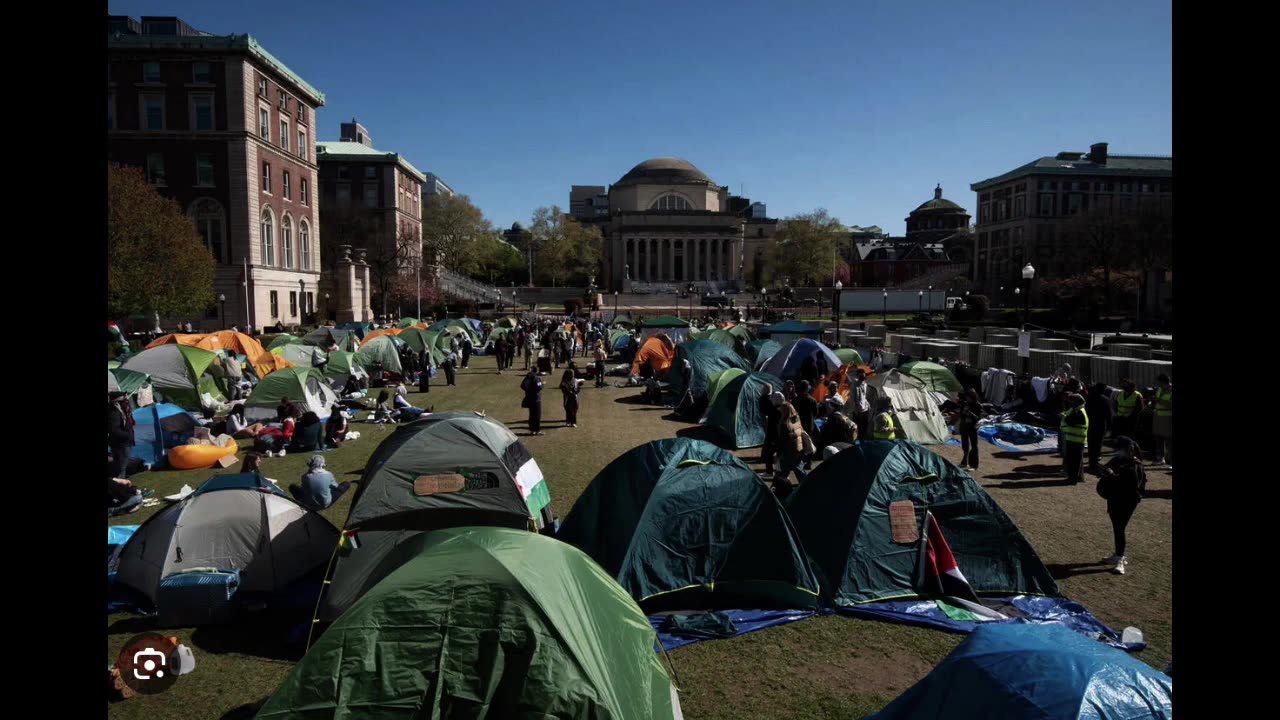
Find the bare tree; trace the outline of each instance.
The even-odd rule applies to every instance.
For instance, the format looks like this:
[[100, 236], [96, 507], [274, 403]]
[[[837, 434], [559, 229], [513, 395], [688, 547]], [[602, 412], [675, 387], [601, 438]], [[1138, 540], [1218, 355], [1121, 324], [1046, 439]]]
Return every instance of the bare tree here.
[[1066, 225], [1066, 238], [1069, 242], [1078, 267], [1086, 270], [1101, 269], [1103, 277], [1103, 312], [1109, 312], [1112, 306], [1112, 271], [1125, 265], [1127, 251], [1126, 244], [1126, 218], [1112, 213], [1110, 208], [1097, 207], [1077, 214]]

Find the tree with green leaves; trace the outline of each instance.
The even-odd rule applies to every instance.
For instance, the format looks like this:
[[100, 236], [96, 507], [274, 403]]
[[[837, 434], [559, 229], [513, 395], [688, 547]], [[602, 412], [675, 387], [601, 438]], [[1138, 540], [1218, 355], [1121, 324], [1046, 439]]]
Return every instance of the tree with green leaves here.
[[792, 284], [798, 286], [829, 282], [837, 261], [837, 241], [847, 229], [823, 207], [810, 212], [787, 217], [776, 235], [776, 240], [770, 252], [770, 264], [775, 282], [788, 277]]
[[487, 282], [492, 285], [518, 281], [524, 277], [525, 269], [525, 257], [497, 233], [492, 233], [478, 239], [473, 254], [472, 276]]
[[422, 243], [425, 262], [429, 265], [434, 264], [456, 272], [467, 273], [473, 270], [475, 262], [475, 253], [482, 240], [492, 235], [493, 227], [466, 195], [427, 195], [422, 205]]
[[603, 238], [599, 227], [583, 225], [570, 216], [566, 216], [558, 206], [538, 208], [533, 215], [530, 230], [535, 245], [538, 249], [536, 273], [543, 281], [555, 286], [572, 282], [585, 284], [589, 276], [598, 274], [602, 260]]
[[205, 311], [214, 301], [215, 260], [190, 219], [174, 201], [160, 195], [146, 180], [141, 169], [108, 163], [108, 250], [107, 259], [108, 287], [107, 312], [117, 316], [157, 313], [162, 316], [189, 315]]

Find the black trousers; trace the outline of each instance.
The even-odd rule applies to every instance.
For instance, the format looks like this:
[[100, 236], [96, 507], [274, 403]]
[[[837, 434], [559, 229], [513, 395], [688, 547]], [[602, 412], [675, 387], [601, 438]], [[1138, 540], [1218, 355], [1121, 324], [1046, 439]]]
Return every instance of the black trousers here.
[[423, 370], [419, 378], [419, 392], [428, 393], [430, 388], [430, 368]]
[[529, 410], [529, 417], [528, 422], [531, 433], [535, 433], [540, 432], [541, 428], [542, 404], [541, 400], [530, 403]]
[[597, 360], [595, 364], [596, 372], [596, 387], [602, 387], [606, 385], [605, 376], [605, 361], [601, 360]]
[[1107, 429], [1105, 425], [1098, 424], [1096, 425], [1091, 425], [1087, 436], [1089, 463], [1091, 467], [1095, 467], [1099, 465], [1103, 444]]
[[979, 464], [978, 439], [977, 429], [975, 425], [973, 429], [960, 432], [961, 437], [963, 458], [962, 463], [977, 471]]
[[471, 351], [469, 347], [464, 347], [462, 350], [462, 367], [466, 368], [468, 367]]
[[1084, 444], [1080, 443], [1070, 442], [1063, 440], [1062, 447], [1067, 478], [1069, 482], [1084, 482], [1083, 472]]
[[1138, 501], [1134, 500], [1125, 500], [1121, 501], [1107, 500], [1107, 510], [1113, 527], [1115, 554], [1119, 556], [1125, 556], [1126, 544], [1125, 532], [1127, 525], [1136, 509]]
[[761, 460], [765, 467], [766, 472], [772, 472], [777, 448], [775, 439], [767, 436], [762, 447], [761, 456]]
[[577, 400], [564, 403], [564, 406], [566, 418], [565, 423], [567, 424], [577, 425], [577, 414], [579, 407]]
[[447, 381], [447, 385], [451, 386], [456, 385], [455, 378], [455, 374], [454, 369], [451, 363], [445, 365], [445, 372]]
[[112, 446], [111, 451], [112, 459], [108, 469], [111, 478], [124, 478], [130, 455], [129, 452], [131, 446], [122, 444]]

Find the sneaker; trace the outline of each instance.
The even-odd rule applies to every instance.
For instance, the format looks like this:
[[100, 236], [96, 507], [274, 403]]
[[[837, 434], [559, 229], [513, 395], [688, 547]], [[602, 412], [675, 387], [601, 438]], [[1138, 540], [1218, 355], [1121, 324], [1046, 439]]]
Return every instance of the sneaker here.
[[278, 457], [285, 457], [286, 455], [286, 449], [281, 449], [278, 454]]
[[1120, 557], [1116, 562], [1113, 571], [1116, 574], [1122, 575], [1126, 574], [1126, 563], [1127, 561], [1125, 557]]
[[1100, 561], [1099, 564], [1104, 565], [1110, 565], [1114, 566], [1120, 558], [1120, 556], [1114, 554]]
[[958, 467], [963, 471], [968, 472], [972, 469], [968, 466], [963, 464]]

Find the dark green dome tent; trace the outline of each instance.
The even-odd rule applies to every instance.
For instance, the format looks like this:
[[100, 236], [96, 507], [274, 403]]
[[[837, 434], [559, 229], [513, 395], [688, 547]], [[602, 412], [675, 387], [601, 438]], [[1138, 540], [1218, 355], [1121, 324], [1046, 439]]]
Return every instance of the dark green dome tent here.
[[823, 583], [824, 590], [838, 607], [921, 595], [919, 583], [920, 542], [894, 544], [889, 521], [890, 502], [912, 501], [918, 535], [925, 537], [926, 512], [931, 512], [972, 590], [979, 594], [1025, 594], [1058, 596], [1055, 580], [1013, 522], [977, 482], [948, 461], [919, 444], [908, 441], [871, 441], [845, 450], [820, 464], [788, 499], [787, 511]]
[[768, 359], [778, 352], [782, 347], [782, 343], [772, 340], [755, 340], [747, 343], [747, 353], [746, 358], [753, 367], [759, 367]]
[[743, 461], [710, 443], [686, 438], [652, 441], [627, 452], [605, 467], [583, 492], [558, 531], [557, 538], [578, 547], [599, 563], [648, 611], [701, 608], [726, 609], [748, 607], [816, 608], [819, 587], [783, 508], [770, 489]]
[[691, 388], [695, 405], [705, 401], [708, 382], [711, 376], [723, 370], [734, 368], [749, 370], [750, 367], [746, 361], [730, 348], [710, 340], [690, 340], [676, 346], [669, 376], [669, 388], [679, 399], [687, 390], [681, 369], [684, 361], [688, 360], [692, 369]]
[[706, 416], [706, 424], [719, 430], [729, 441], [734, 449], [762, 446], [765, 437], [763, 419], [760, 410], [760, 401], [766, 385], [770, 383], [775, 391], [782, 391], [783, 383], [779, 378], [763, 372], [749, 372], [733, 378], [719, 390], [709, 407]]
[[334, 346], [339, 350], [353, 352], [357, 350], [358, 343], [353, 332], [326, 326], [322, 326], [304, 335], [303, 340], [306, 344], [327, 349]]
[[499, 421], [471, 411], [433, 413], [397, 429], [370, 455], [343, 531], [356, 540], [337, 554], [319, 614], [321, 620], [332, 621], [358, 597], [370, 573], [395, 546], [424, 531], [459, 526], [496, 526], [539, 531], [552, 522], [549, 491], [535, 460], [516, 436]]
[[285, 334], [277, 336], [264, 348], [269, 351], [292, 344], [304, 344], [304, 338], [292, 335]]
[[657, 635], [636, 604], [598, 565], [569, 545], [531, 533], [497, 527], [463, 527], [420, 534], [390, 553], [362, 586], [359, 600], [322, 634], [258, 713], [257, 718], [415, 719], [420, 718], [606, 718], [613, 720], [672, 720], [681, 717], [678, 696], [654, 646]]
[[737, 341], [739, 338], [728, 330], [716, 328], [704, 333], [700, 333], [698, 339], [712, 341], [720, 344], [730, 349], [734, 349]]
[[358, 340], [362, 341], [367, 334], [373, 331], [374, 327], [373, 323], [356, 321], [349, 321], [336, 325], [336, 329], [341, 330], [346, 330], [351, 332], [356, 336]]

